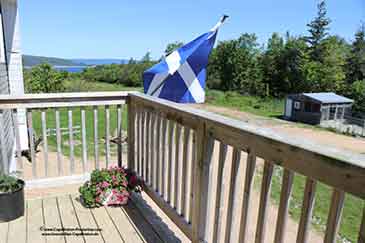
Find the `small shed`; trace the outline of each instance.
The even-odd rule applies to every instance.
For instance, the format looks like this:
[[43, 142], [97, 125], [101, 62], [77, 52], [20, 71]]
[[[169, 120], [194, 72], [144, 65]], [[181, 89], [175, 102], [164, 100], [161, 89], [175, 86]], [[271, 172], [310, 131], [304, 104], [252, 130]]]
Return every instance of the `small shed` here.
[[315, 125], [322, 123], [324, 121], [334, 120], [339, 121], [343, 121], [346, 114], [350, 114], [353, 100], [336, 94], [332, 92], [325, 92], [321, 93], [308, 93], [294, 94], [288, 95], [286, 99], [285, 106], [284, 117], [289, 120], [302, 122]]

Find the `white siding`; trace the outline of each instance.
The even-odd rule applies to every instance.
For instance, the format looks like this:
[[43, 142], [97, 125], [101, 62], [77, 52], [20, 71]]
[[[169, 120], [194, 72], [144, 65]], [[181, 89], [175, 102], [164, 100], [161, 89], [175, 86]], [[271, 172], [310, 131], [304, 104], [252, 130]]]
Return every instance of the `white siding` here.
[[[0, 94], [24, 94], [24, 88], [22, 66], [22, 59], [20, 45], [19, 22], [17, 0], [0, 0], [0, 16], [1, 14], [0, 38]], [[10, 162], [9, 166], [11, 171], [16, 169], [14, 157], [14, 146], [15, 142], [14, 140], [13, 123], [11, 115], [9, 111], [4, 111], [4, 124], [3, 129], [4, 140], [7, 158], [6, 159], [0, 158], [2, 162], [6, 161]], [[21, 145], [24, 150], [28, 146], [26, 122], [25, 117], [25, 110], [18, 110], [19, 120], [17, 121], [20, 125], [20, 138], [22, 136]]]

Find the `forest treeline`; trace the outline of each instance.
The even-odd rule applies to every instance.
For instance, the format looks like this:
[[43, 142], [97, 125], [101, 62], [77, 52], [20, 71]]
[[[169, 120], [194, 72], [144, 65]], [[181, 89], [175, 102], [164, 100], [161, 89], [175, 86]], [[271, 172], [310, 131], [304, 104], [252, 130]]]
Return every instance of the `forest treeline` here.
[[[350, 42], [337, 35], [329, 35], [331, 20], [327, 17], [326, 2], [322, 0], [318, 5], [318, 11], [316, 16], [311, 22], [307, 24], [308, 32], [301, 36], [294, 36], [288, 32], [283, 35], [274, 32], [264, 45], [260, 45], [255, 34], [245, 33], [234, 39], [219, 42], [210, 55], [208, 68], [207, 83], [208, 88], [226, 91], [234, 91], [244, 95], [253, 95], [263, 97], [276, 97], [280, 98], [290, 93], [313, 92], [335, 92], [356, 100], [353, 109], [356, 116], [364, 116], [365, 112], [365, 25], [359, 23], [359, 28]], [[148, 52], [141, 60], [137, 61], [132, 59], [126, 64], [103, 65], [85, 69], [82, 74], [71, 74], [87, 81], [98, 81], [112, 83], [118, 83], [128, 86], [142, 86], [142, 73], [156, 62], [151, 59]], [[37, 67], [26, 73], [26, 82], [27, 90], [31, 92], [51, 92], [48, 90], [39, 90], [39, 80], [42, 67]], [[48, 77], [54, 76], [57, 90], [50, 89], [54, 92], [62, 89], [62, 80], [65, 74], [57, 74], [47, 69]], [[165, 51], [165, 56], [175, 49], [183, 45], [180, 41], [168, 45]]]

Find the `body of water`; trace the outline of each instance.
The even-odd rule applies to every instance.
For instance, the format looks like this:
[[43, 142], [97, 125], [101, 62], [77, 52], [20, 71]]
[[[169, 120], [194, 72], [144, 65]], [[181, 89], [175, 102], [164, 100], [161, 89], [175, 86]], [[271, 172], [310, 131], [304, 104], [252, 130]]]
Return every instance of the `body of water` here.
[[89, 67], [87, 66], [54, 66], [54, 70], [55, 69], [59, 71], [65, 71], [74, 73], [78, 73], [83, 71], [85, 69]]

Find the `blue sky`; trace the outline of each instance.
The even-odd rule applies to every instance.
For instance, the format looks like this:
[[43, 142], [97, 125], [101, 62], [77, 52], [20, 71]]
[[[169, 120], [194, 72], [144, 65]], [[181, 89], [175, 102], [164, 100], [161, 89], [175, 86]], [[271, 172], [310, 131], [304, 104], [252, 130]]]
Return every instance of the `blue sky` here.
[[[179, 1], [157, 0], [153, 1], [141, 0], [107, 0], [103, 1], [91, 0], [19, 0], [19, 6], [23, 53], [29, 54], [70, 58], [141, 58], [147, 51], [151, 51], [152, 57], [160, 57], [168, 43], [178, 40], [186, 42], [207, 31], [216, 23], [223, 12], [231, 16], [220, 30], [218, 40], [237, 38], [243, 32], [256, 33], [260, 43], [264, 43], [273, 31], [284, 34], [288, 29], [294, 35], [306, 34], [306, 25], [316, 14], [316, 6], [318, 0], [222, 0], [191, 0]], [[365, 23], [365, 0], [327, 0], [328, 15], [332, 20], [330, 33], [340, 35], [351, 41], [362, 20]]]

